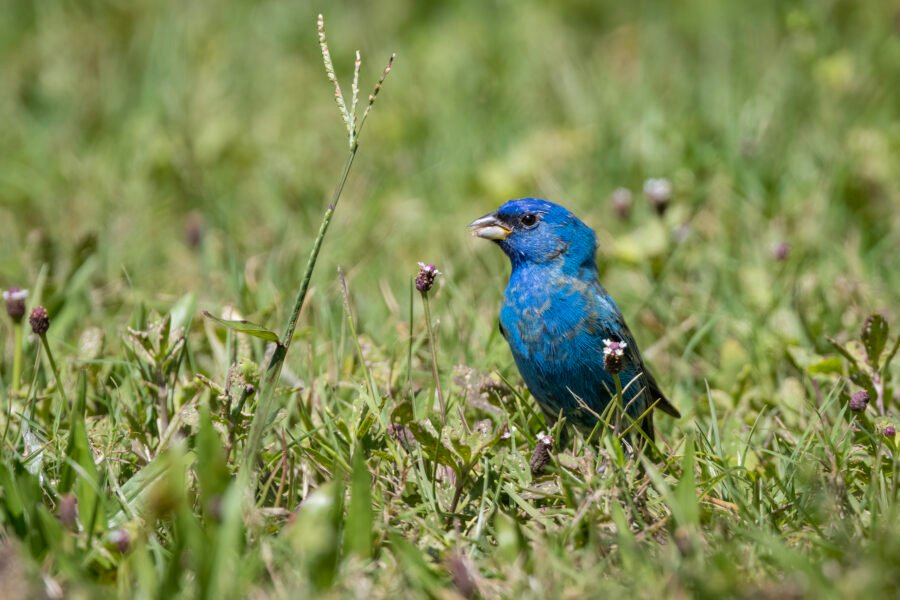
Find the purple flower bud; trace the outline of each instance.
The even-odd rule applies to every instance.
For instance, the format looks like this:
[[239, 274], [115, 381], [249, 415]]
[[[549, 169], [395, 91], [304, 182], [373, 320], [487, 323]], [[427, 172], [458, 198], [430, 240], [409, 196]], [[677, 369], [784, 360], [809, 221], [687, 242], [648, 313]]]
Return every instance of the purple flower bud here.
[[223, 515], [222, 497], [219, 495], [214, 495], [208, 499], [206, 506], [207, 513], [214, 521], [221, 522]]
[[447, 561], [447, 568], [454, 586], [461, 597], [468, 599], [474, 598], [478, 593], [478, 588], [476, 583], [472, 574], [472, 569], [464, 555], [457, 553], [453, 553]]
[[124, 529], [117, 529], [109, 532], [108, 537], [109, 541], [114, 545], [115, 545], [119, 552], [124, 554], [129, 550], [131, 541], [129, 533]]
[[852, 395], [849, 404], [850, 411], [859, 412], [866, 410], [869, 400], [869, 393], [865, 390], [859, 390]]
[[423, 294], [428, 292], [433, 286], [436, 278], [441, 274], [435, 266], [434, 264], [419, 262], [418, 264], [420, 268], [417, 276], [415, 282], [416, 289]]
[[28, 291], [13, 287], [4, 291], [2, 296], [6, 304], [7, 313], [13, 322], [17, 324], [21, 322], [26, 311], [26, 300], [28, 295]]
[[33, 333], [42, 337], [48, 331], [50, 323], [48, 312], [43, 306], [36, 306], [32, 311], [29, 320]]
[[66, 494], [60, 497], [58, 509], [58, 517], [61, 523], [66, 529], [74, 531], [77, 529], [78, 508], [77, 497], [73, 494]]
[[666, 211], [671, 200], [672, 192], [672, 184], [668, 179], [662, 178], [651, 179], [645, 181], [643, 189], [645, 194], [658, 215], [662, 216]]
[[550, 452], [553, 445], [553, 441], [552, 436], [540, 434], [538, 437], [537, 443], [530, 461], [530, 469], [533, 477], [537, 477], [542, 473], [544, 469], [551, 461], [551, 456]]
[[632, 192], [628, 189], [624, 187], [620, 187], [612, 192], [611, 199], [613, 209], [617, 216], [624, 220], [630, 218], [632, 207]]
[[204, 233], [204, 220], [202, 215], [196, 211], [192, 211], [186, 216], [184, 227], [184, 236], [186, 244], [192, 249], [196, 249], [202, 244]]
[[893, 439], [896, 435], [896, 431], [894, 425], [886, 425], [883, 430], [884, 434], [885, 437]]
[[393, 423], [388, 426], [388, 432], [389, 436], [401, 445], [404, 449], [408, 450], [415, 445], [415, 439], [411, 430], [407, 427], [399, 423]]
[[772, 251], [772, 255], [773, 259], [780, 262], [785, 261], [789, 257], [790, 251], [790, 245], [785, 241], [781, 241], [773, 247]]

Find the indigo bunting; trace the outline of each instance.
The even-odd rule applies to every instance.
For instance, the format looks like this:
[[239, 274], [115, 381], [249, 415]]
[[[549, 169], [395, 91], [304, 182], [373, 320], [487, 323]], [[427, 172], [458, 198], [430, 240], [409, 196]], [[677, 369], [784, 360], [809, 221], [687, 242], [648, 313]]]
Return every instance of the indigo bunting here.
[[[652, 408], [657, 408], [675, 417], [680, 417], [678, 410], [669, 402], [646, 367], [639, 350], [619, 308], [599, 281], [595, 259], [596, 237], [593, 230], [562, 206], [540, 199], [526, 198], [507, 202], [496, 211], [472, 222], [469, 227], [474, 235], [496, 242], [510, 259], [512, 268], [499, 318], [500, 331], [508, 343], [521, 376], [543, 412], [549, 426], [553, 427], [560, 415], [586, 435], [592, 431], [616, 394], [615, 372], [619, 375], [625, 412], [620, 412], [621, 428], [653, 440]], [[566, 430], [560, 444], [565, 446]]]

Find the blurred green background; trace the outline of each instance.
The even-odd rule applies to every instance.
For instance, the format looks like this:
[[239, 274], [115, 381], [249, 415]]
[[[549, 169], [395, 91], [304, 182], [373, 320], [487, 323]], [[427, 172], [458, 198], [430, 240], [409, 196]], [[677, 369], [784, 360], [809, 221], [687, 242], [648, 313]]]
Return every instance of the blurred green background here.
[[[296, 277], [343, 159], [345, 141], [318, 53], [314, 16], [324, 11], [339, 75], [348, 88], [354, 48], [364, 53], [363, 90], [370, 89], [390, 52], [398, 52], [397, 65], [363, 137], [361, 154], [325, 254], [322, 274], [339, 262], [396, 286], [409, 276], [415, 260], [432, 259], [457, 279], [476, 277], [489, 286], [484, 272], [470, 273], [482, 254], [467, 238], [464, 225], [508, 198], [535, 195], [565, 203], [609, 237], [628, 232], [630, 225], [613, 222], [607, 197], [619, 185], [638, 190], [647, 176], [673, 179], [677, 203], [714, 221], [726, 221], [714, 249], [747, 245], [734, 258], [783, 238], [818, 256], [835, 258], [848, 248], [873, 257], [871, 276], [887, 270], [897, 245], [900, 55], [894, 2], [755, 2], [752, 7], [728, 2], [385, 2], [3, 2], [0, 24], [0, 157], [0, 277], [4, 282], [27, 281], [44, 260], [53, 266], [86, 236], [97, 235], [103, 281], [123, 282], [142, 293], [180, 294], [190, 288], [220, 302], [235, 295], [219, 266], [240, 272], [253, 259], [259, 284], [272, 295]], [[185, 244], [185, 228], [202, 228], [202, 253]], [[498, 256], [486, 256], [495, 269], [502, 264]]]

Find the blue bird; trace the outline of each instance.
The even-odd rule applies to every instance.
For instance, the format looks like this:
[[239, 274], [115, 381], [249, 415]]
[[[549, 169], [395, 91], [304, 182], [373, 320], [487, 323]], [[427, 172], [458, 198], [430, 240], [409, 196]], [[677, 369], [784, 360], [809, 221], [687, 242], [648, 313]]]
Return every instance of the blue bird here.
[[[612, 371], [619, 371], [626, 417], [620, 416], [622, 429], [653, 439], [652, 408], [657, 408], [675, 417], [680, 417], [678, 410], [669, 402], [646, 367], [639, 350], [618, 306], [599, 282], [595, 258], [596, 238], [594, 231], [562, 206], [541, 199], [526, 198], [508, 201], [496, 211], [472, 222], [469, 227], [473, 235], [496, 242], [510, 259], [512, 269], [500, 315], [500, 331], [508, 343], [521, 376], [543, 412], [549, 426], [553, 427], [560, 415], [586, 435], [593, 430], [617, 392]], [[565, 430], [560, 445], [565, 446]]]

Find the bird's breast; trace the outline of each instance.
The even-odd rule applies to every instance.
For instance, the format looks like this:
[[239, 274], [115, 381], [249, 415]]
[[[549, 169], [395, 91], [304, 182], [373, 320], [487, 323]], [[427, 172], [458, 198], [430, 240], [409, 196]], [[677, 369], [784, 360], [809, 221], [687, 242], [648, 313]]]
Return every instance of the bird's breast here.
[[539, 361], [549, 367], [555, 363], [570, 364], [583, 353], [592, 353], [592, 359], [597, 360], [599, 338], [602, 320], [596, 290], [587, 282], [554, 274], [548, 274], [542, 277], [533, 276], [510, 281], [501, 312], [500, 319], [513, 352], [520, 358]]

